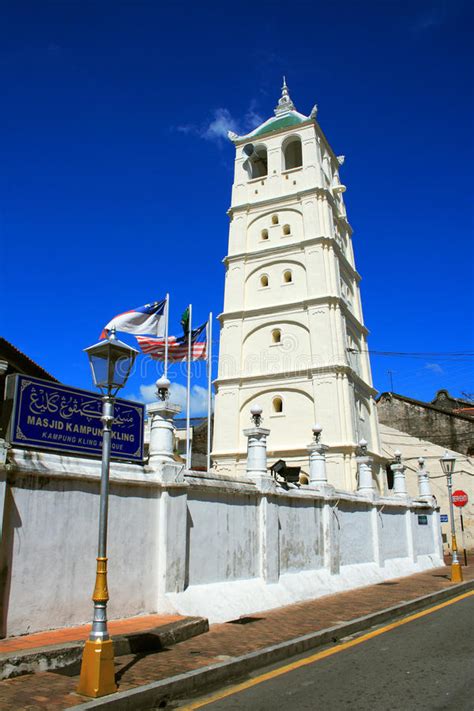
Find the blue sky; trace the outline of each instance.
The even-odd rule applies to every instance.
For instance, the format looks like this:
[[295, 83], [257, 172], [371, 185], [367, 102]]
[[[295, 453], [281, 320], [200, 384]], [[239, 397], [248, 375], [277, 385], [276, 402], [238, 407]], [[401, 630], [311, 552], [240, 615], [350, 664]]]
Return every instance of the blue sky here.
[[[307, 114], [317, 102], [320, 123], [336, 153], [347, 155], [340, 177], [349, 188], [345, 194], [362, 288], [364, 314], [373, 351], [437, 353], [473, 351], [472, 292], [473, 79], [472, 72], [472, 3], [459, 1], [300, 2], [180, 3], [57, 0], [1, 3], [0, 66], [2, 87], [0, 197], [2, 311], [0, 333], [61, 380], [80, 387], [91, 387], [84, 347], [95, 341], [103, 325], [115, 314], [171, 293], [171, 330], [179, 331], [179, 315], [191, 300], [197, 323], [222, 310], [224, 270], [234, 149], [223, 136], [228, 127], [246, 130], [271, 115], [285, 73], [296, 108]], [[430, 400], [438, 388], [473, 392], [472, 370], [467, 356], [372, 356], [375, 387], [389, 390], [388, 370], [393, 371], [394, 390], [408, 396]], [[157, 373], [150, 368], [133, 376], [125, 394], [148, 394]], [[205, 401], [202, 391], [195, 391], [196, 413]], [[180, 368], [170, 371], [177, 383], [185, 382]], [[202, 368], [194, 384], [205, 385]]]

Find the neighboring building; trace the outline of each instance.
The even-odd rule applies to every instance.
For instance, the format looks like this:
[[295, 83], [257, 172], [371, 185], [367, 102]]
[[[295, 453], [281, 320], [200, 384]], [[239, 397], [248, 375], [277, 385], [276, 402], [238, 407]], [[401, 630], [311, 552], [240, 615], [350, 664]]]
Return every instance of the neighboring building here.
[[451, 396], [447, 390], [443, 389], [437, 392], [435, 397], [430, 403], [444, 410], [474, 418], [474, 402]]
[[[226, 267], [224, 310], [220, 317], [221, 325], [219, 368], [216, 390], [213, 460], [221, 472], [235, 474], [244, 467], [247, 443], [242, 431], [250, 425], [250, 407], [258, 402], [263, 408], [264, 426], [271, 430], [268, 440], [269, 464], [281, 458], [307, 471], [307, 448], [315, 421], [323, 427], [323, 441], [329, 445], [330, 482], [339, 488], [348, 489], [355, 487], [355, 451], [360, 438], [368, 440], [370, 453], [380, 462], [379, 434], [369, 358], [359, 290], [360, 276], [356, 270], [351, 239], [352, 231], [347, 218], [339, 172], [345, 157], [335, 155], [316, 119], [316, 106], [307, 117], [295, 110], [285, 83], [274, 116], [246, 135], [228, 134], [236, 147], [235, 172], [231, 206], [228, 256], [224, 259]], [[383, 490], [383, 478], [376, 483]]]
[[440, 390], [433, 401], [429, 403], [417, 400], [395, 393], [386, 392], [381, 394], [377, 401], [377, 409], [380, 422], [412, 435], [450, 449], [469, 455], [474, 455], [474, 417], [463, 409], [469, 407], [469, 403], [452, 398], [446, 390]]
[[[207, 417], [196, 417], [190, 419], [191, 460], [191, 469], [195, 471], [205, 471], [207, 468]], [[179, 418], [174, 420], [175, 429], [175, 444], [176, 452], [185, 463], [186, 453], [186, 418]]]
[[[418, 461], [420, 457], [424, 458], [430, 481], [432, 493], [436, 498], [441, 514], [449, 515], [449, 504], [446, 477], [443, 473], [440, 463], [440, 458], [444, 455], [446, 448], [425, 439], [421, 439], [384, 424], [380, 424], [380, 433], [383, 453], [387, 458], [389, 463], [394, 461], [395, 457], [394, 453], [398, 449], [402, 454], [402, 460], [406, 467], [406, 478], [408, 494], [416, 499], [418, 495]], [[468, 550], [474, 549], [474, 461], [463, 454], [453, 451], [456, 458], [453, 480], [454, 490], [460, 489], [468, 493], [469, 501], [462, 509], [464, 528], [464, 543]], [[441, 527], [445, 550], [450, 550], [451, 543], [449, 522], [442, 522]], [[463, 547], [463, 538], [460, 523], [460, 517], [461, 509], [455, 507], [455, 521], [459, 548]], [[387, 477], [389, 488], [392, 483], [391, 478]]]
[[3, 433], [6, 425], [4, 421], [6, 417], [3, 412], [3, 406], [5, 394], [5, 381], [7, 376], [17, 373], [39, 378], [53, 382], [59, 382], [57, 379], [32, 360], [25, 354], [4, 338], [0, 336], [0, 437], [3, 437]]

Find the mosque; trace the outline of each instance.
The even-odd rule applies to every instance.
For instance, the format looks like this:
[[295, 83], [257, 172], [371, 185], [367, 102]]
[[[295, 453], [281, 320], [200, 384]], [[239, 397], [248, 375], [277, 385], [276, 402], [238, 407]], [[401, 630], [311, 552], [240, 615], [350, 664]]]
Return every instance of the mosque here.
[[317, 422], [324, 428], [324, 441], [329, 445], [328, 458], [329, 480], [337, 489], [354, 490], [356, 483], [356, 449], [361, 438], [368, 442], [368, 451], [374, 459], [374, 484], [383, 493], [385, 482], [373, 385], [359, 287], [361, 278], [356, 269], [349, 223], [343, 197], [346, 188], [339, 179], [345, 156], [335, 155], [317, 120], [317, 105], [306, 116], [296, 109], [285, 81], [273, 116], [245, 135], [228, 134], [235, 147], [235, 171], [232, 192], [225, 284], [224, 309], [220, 316], [221, 328], [212, 456], [217, 471], [239, 477], [245, 469], [247, 443], [242, 431], [248, 426], [249, 410], [256, 402], [262, 407], [265, 424], [270, 430], [268, 446], [269, 463], [282, 459], [307, 471], [307, 445], [312, 426]]

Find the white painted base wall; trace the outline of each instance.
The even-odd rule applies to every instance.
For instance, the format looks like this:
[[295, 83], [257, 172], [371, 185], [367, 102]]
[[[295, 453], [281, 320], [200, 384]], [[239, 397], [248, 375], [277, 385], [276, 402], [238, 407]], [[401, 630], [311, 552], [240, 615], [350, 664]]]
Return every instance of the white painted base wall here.
[[401, 559], [390, 561], [382, 568], [373, 563], [355, 564], [342, 567], [339, 574], [331, 575], [327, 570], [311, 571], [282, 575], [278, 583], [266, 584], [262, 579], [244, 580], [230, 582], [191, 586], [181, 594], [167, 594], [172, 609], [184, 615], [201, 615], [207, 617], [212, 623], [225, 622], [243, 615], [256, 613], [295, 603], [345, 591], [421, 572], [427, 569], [443, 565], [438, 556], [421, 556], [416, 563]]
[[[112, 467], [109, 512], [109, 619], [158, 612], [175, 612], [207, 616], [211, 622], [229, 620], [243, 615], [378, 582], [442, 565], [438, 512], [427, 503], [385, 497], [371, 500], [353, 493], [337, 492], [325, 496], [307, 486], [286, 490], [275, 485], [266, 492], [248, 479], [228, 479], [190, 472], [185, 474], [176, 464], [152, 468], [115, 462]], [[91, 618], [98, 520], [100, 466], [97, 461], [21, 450], [10, 450], [2, 490], [1, 597], [1, 635], [8, 636], [89, 622]], [[419, 525], [418, 515], [426, 516], [427, 525]]]

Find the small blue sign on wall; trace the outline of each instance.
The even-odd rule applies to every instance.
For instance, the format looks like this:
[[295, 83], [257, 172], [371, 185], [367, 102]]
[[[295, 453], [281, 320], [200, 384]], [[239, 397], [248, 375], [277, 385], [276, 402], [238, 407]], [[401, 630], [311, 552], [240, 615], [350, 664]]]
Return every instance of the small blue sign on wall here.
[[440, 522], [443, 523], [448, 523], [448, 515], [446, 514], [440, 514]]
[[[101, 456], [102, 446], [102, 400], [100, 395], [88, 391], [62, 385], [23, 375], [17, 375], [8, 377], [7, 396], [13, 395], [13, 405], [9, 440], [11, 445], [86, 455]], [[144, 405], [116, 398], [114, 406], [114, 422], [112, 426], [112, 458], [133, 461], [142, 461], [144, 454], [144, 423], [145, 409]]]

